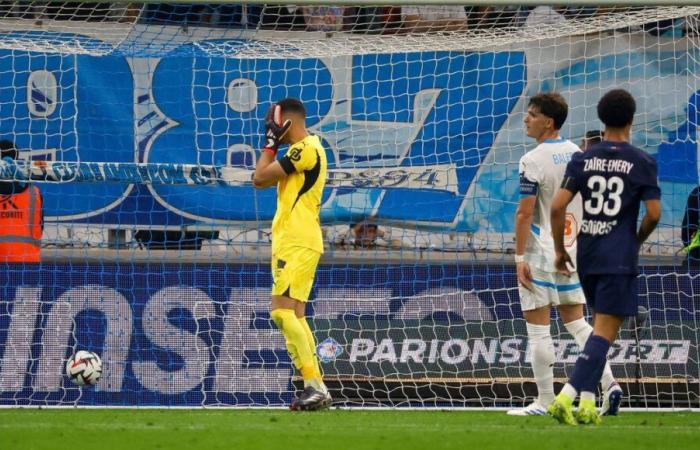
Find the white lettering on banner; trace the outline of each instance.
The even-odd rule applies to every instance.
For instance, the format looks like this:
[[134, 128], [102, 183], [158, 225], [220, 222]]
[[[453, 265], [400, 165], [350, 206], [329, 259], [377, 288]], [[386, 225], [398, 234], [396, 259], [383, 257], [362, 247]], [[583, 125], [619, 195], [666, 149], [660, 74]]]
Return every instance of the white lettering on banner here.
[[40, 303], [41, 288], [35, 287], [17, 287], [15, 294], [15, 298], [12, 304], [12, 313], [9, 331], [4, 347], [3, 357], [0, 363], [0, 391], [20, 391], [24, 385], [24, 380], [30, 356], [32, 340], [35, 329], [35, 322]]
[[431, 342], [430, 350], [428, 359], [429, 363], [434, 363], [437, 361], [438, 345], [439, 341], [436, 339], [432, 339]]
[[[529, 347], [523, 348], [525, 340], [521, 338], [498, 339], [494, 338], [456, 339], [441, 341], [434, 339], [430, 341], [430, 352], [426, 358], [425, 351], [428, 346], [428, 341], [417, 339], [407, 339], [397, 343], [386, 337], [377, 345], [373, 339], [357, 338], [352, 340], [349, 362], [368, 362], [375, 363], [387, 360], [393, 362], [399, 361], [404, 363], [410, 360], [417, 363], [435, 364], [439, 362], [447, 364], [458, 365], [464, 362], [471, 355], [470, 363], [499, 364], [530, 363]], [[608, 357], [611, 364], [622, 364], [636, 362], [638, 353], [641, 364], [687, 364], [690, 346], [689, 340], [641, 340], [638, 348], [634, 340], [618, 340], [610, 350]], [[573, 339], [553, 339], [557, 361], [574, 364], [578, 356], [578, 347]], [[395, 349], [399, 349], [398, 356]]]
[[[106, 181], [129, 183], [179, 185], [218, 185], [245, 186], [251, 184], [252, 170], [235, 167], [190, 164], [168, 163], [94, 162], [38, 161], [17, 161], [12, 164], [1, 162], [0, 179], [32, 179], [38, 181], [63, 182], [67, 181], [92, 183]], [[445, 191], [458, 195], [456, 164], [438, 164], [430, 166], [342, 169], [329, 169], [326, 187], [331, 188], [379, 188], [426, 189]]]
[[501, 355], [500, 362], [503, 364], [509, 364], [517, 362], [520, 360], [520, 348], [523, 342], [522, 338], [511, 338], [503, 340], [500, 344], [501, 350]]
[[132, 314], [130, 306], [126, 298], [114, 289], [98, 285], [87, 285], [71, 289], [63, 293], [56, 301], [51, 310], [42, 338], [42, 351], [40, 356], [34, 388], [39, 391], [56, 391], [61, 387], [67, 346], [72, 332], [75, 318], [81, 311], [88, 309], [96, 310], [102, 313], [106, 319], [105, 342], [105, 349], [101, 356], [103, 363], [102, 379], [95, 389], [110, 392], [121, 392], [124, 371], [130, 345], [132, 326]]
[[397, 361], [397, 357], [392, 340], [388, 338], [382, 340], [380, 344], [378, 345], [373, 357], [372, 356], [371, 362], [375, 362], [388, 361], [394, 363]]
[[[469, 353], [469, 348], [466, 341], [462, 339], [451, 339], [444, 343], [440, 356], [443, 361], [449, 364], [460, 364], [466, 359]], [[452, 348], [456, 346], [459, 349], [455, 352]]]
[[173, 352], [182, 357], [184, 365], [181, 369], [173, 371], [163, 370], [156, 361], [136, 361], [131, 364], [135, 376], [146, 389], [168, 394], [177, 394], [189, 391], [201, 383], [209, 366], [209, 355], [210, 349], [204, 340], [191, 332], [174, 326], [168, 321], [168, 314], [175, 309], [186, 309], [192, 313], [194, 320], [213, 318], [215, 312], [213, 302], [205, 292], [193, 287], [166, 287], [155, 293], [150, 299], [143, 312], [143, 331], [152, 344]]
[[[422, 355], [425, 351], [427, 347], [426, 342], [420, 339], [405, 339], [403, 342], [401, 352], [400, 362], [405, 363], [411, 360], [414, 362], [422, 362]], [[409, 348], [413, 345], [417, 347], [414, 349]]]
[[375, 343], [372, 339], [357, 338], [353, 340], [349, 354], [349, 358], [350, 362], [354, 362], [361, 358], [366, 357], [374, 352], [375, 347]]
[[487, 346], [485, 340], [474, 340], [472, 347], [472, 351], [471, 362], [474, 364], [478, 363], [480, 358], [484, 361], [488, 363], [497, 360], [498, 343], [499, 342], [495, 339], [489, 341]]
[[224, 320], [224, 333], [216, 360], [215, 367], [215, 392], [282, 392], [287, 390], [291, 373], [291, 368], [287, 366], [279, 369], [269, 368], [244, 368], [245, 350], [280, 349], [285, 349], [284, 340], [280, 332], [275, 328], [260, 330], [252, 329], [251, 324], [255, 317], [257, 311], [269, 311], [269, 289], [231, 289], [228, 308]]
[[[64, 385], [63, 368], [76, 316], [86, 309], [99, 311], [106, 320], [103, 379], [95, 389], [111, 392], [121, 392], [126, 365], [132, 364], [134, 374], [145, 389], [168, 394], [187, 392], [200, 385], [211, 365], [211, 355], [216, 355], [214, 389], [218, 392], [283, 392], [287, 390], [292, 369], [286, 362], [267, 364], [263, 367], [246, 367], [246, 351], [284, 351], [284, 340], [276, 328], [258, 320], [259, 326], [254, 325], [261, 312], [267, 318], [269, 289], [231, 289], [224, 317], [217, 317], [212, 299], [202, 290], [193, 287], [171, 286], [156, 292], [146, 305], [142, 318], [143, 331], [152, 344], [180, 356], [183, 362], [177, 371], [153, 361], [128, 360], [133, 322], [130, 302], [113, 288], [97, 285], [85, 285], [66, 290], [53, 304], [45, 323], [36, 324], [41, 306], [41, 287], [17, 287], [14, 300], [5, 299], [11, 314], [0, 365], [0, 391], [14, 392], [25, 388], [23, 374], [32, 368], [34, 389], [43, 392], [55, 392]], [[362, 336], [340, 344], [349, 348], [349, 363], [393, 363], [458, 365], [469, 364], [522, 364], [530, 361], [525, 337], [500, 338], [494, 337], [469, 338], [462, 326], [447, 328], [445, 332], [462, 337], [444, 340], [434, 339], [377, 337], [376, 329], [370, 337]], [[690, 340], [643, 340], [638, 342], [623, 338], [610, 347], [609, 359], [612, 364], [634, 363], [639, 356], [641, 364], [688, 364], [690, 352]], [[351, 298], [351, 288], [323, 291], [325, 298], [315, 305], [319, 318], [342, 319], [345, 313], [389, 316], [389, 289], [366, 289], [354, 295], [356, 302], [344, 303], [342, 297]], [[170, 323], [168, 314], [177, 309], [189, 310], [195, 320], [223, 319], [223, 335], [220, 346], [212, 348], [193, 330], [186, 330]], [[578, 355], [578, 347], [573, 339], [553, 339], [557, 361], [574, 363]], [[43, 330], [40, 355], [35, 368], [29, 367], [32, 346], [37, 325]], [[424, 316], [425, 308], [408, 306], [415, 300], [405, 300], [408, 310], [396, 314], [404, 318]], [[449, 302], [430, 304], [454, 310]], [[383, 325], [374, 325], [385, 329], [392, 326], [390, 321]], [[430, 296], [420, 294], [415, 304]]]

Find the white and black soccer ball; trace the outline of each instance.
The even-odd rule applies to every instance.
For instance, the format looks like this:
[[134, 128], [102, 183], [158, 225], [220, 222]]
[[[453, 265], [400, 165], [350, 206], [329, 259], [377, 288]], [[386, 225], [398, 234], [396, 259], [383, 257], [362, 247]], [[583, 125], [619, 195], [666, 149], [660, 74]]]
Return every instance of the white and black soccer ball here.
[[102, 372], [102, 363], [100, 357], [96, 354], [92, 352], [81, 350], [76, 353], [67, 361], [66, 368], [66, 373], [74, 384], [81, 385], [95, 385], [100, 379]]

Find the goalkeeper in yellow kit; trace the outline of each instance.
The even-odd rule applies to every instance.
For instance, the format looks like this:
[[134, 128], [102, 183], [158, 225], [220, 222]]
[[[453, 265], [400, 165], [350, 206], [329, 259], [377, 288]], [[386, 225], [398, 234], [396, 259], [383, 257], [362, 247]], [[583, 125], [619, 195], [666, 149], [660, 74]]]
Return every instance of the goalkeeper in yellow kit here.
[[[284, 336], [287, 348], [294, 365], [301, 374], [304, 381], [304, 391], [291, 405], [291, 410], [316, 410], [329, 407], [332, 400], [322, 380], [318, 361], [316, 357], [314, 337], [305, 318], [305, 309], [323, 247], [319, 215], [323, 190], [326, 181], [327, 167], [326, 154], [318, 137], [309, 133], [305, 126], [306, 112], [302, 101], [292, 98], [286, 98], [273, 105], [266, 115], [266, 146], [262, 151], [257, 163], [252, 182], [256, 188], [265, 188], [277, 184], [277, 206], [272, 225], [272, 269], [273, 283], [271, 295], [271, 317]], [[277, 151], [280, 144], [291, 144], [283, 159], [276, 159]]]

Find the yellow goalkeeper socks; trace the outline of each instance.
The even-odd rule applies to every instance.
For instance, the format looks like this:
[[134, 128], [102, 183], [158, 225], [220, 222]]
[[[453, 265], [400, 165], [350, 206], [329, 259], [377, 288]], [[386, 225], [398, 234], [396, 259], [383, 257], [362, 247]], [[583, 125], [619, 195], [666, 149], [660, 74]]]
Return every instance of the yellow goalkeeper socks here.
[[316, 352], [316, 342], [313, 334], [311, 330], [305, 317], [297, 318], [302, 326], [306, 335], [307, 341], [310, 346], [310, 350], [313, 356], [315, 361], [317, 361]]
[[311, 345], [308, 341], [307, 335], [301, 322], [296, 316], [294, 310], [288, 309], [276, 309], [271, 312], [271, 317], [285, 338], [287, 349], [295, 366], [300, 372], [305, 382], [309, 380], [315, 380], [319, 383], [321, 378], [319, 369], [313, 353], [311, 351]]
[[310, 346], [310, 350], [312, 354], [314, 363], [317, 369], [319, 375], [317, 379], [305, 380], [305, 385], [311, 385], [313, 388], [322, 392], [327, 392], [327, 389], [325, 385], [322, 380], [322, 376], [320, 370], [320, 365], [316, 353], [316, 342], [313, 334], [311, 330], [305, 317], [297, 318], [304, 329], [304, 330], [307, 337], [307, 341]]

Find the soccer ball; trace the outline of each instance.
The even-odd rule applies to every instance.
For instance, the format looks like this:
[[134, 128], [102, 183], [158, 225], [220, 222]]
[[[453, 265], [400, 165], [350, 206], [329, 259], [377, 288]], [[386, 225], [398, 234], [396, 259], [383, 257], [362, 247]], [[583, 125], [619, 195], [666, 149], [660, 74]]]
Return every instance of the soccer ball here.
[[102, 369], [102, 362], [98, 355], [92, 352], [81, 350], [76, 353], [67, 361], [66, 368], [66, 373], [74, 384], [81, 385], [95, 385], [101, 377]]

